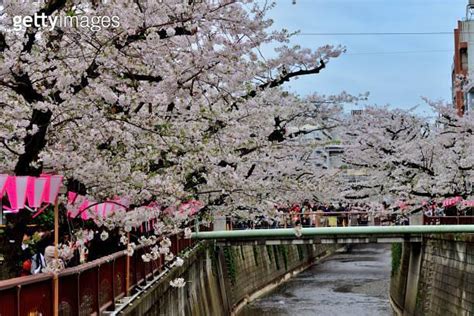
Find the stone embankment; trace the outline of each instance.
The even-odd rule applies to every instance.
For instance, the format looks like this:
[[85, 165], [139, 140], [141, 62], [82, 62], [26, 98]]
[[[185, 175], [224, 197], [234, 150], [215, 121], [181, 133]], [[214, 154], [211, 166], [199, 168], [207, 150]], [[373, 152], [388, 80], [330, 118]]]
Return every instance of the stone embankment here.
[[393, 248], [393, 267], [391, 285], [391, 298], [392, 304], [399, 314], [408, 315], [474, 315], [474, 235], [459, 234], [455, 235], [431, 236], [420, 243], [399, 245]]
[[[188, 253], [184, 266], [172, 270], [124, 310], [123, 314], [130, 315], [204, 315], [231, 315], [236, 313], [247, 303], [277, 286], [293, 275], [307, 268], [320, 258], [331, 253], [337, 248], [333, 245], [287, 245], [215, 247], [212, 242], [202, 242], [195, 249]], [[183, 277], [187, 282], [186, 286], [181, 288], [170, 287], [169, 282], [178, 277]]]

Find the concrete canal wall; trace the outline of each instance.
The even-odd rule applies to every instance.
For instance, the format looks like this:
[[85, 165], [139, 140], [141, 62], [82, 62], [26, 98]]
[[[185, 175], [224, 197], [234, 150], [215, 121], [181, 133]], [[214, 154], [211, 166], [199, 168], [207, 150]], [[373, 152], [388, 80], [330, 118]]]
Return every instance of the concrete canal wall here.
[[[234, 314], [248, 302], [277, 286], [294, 274], [304, 270], [318, 259], [331, 253], [337, 248], [333, 245], [288, 245], [215, 247], [212, 242], [202, 242], [198, 247], [188, 254], [184, 265], [171, 271], [124, 310], [123, 314], [128, 315], [216, 315], [229, 315]], [[168, 282], [178, 277], [182, 277], [188, 282], [184, 288], [171, 288]]]
[[393, 248], [393, 267], [391, 283], [391, 300], [395, 308], [405, 315], [474, 315], [474, 235], [454, 235], [432, 236], [425, 239], [423, 243], [404, 244]]

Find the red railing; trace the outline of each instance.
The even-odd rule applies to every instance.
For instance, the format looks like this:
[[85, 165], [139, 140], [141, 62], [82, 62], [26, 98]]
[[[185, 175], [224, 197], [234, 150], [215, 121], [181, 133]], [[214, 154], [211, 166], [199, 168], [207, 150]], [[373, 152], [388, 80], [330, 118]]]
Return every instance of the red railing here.
[[[164, 261], [163, 256], [156, 261], [144, 262], [141, 257], [145, 252], [145, 248], [139, 246], [130, 258], [130, 268], [127, 272], [127, 255], [122, 251], [76, 267], [68, 268], [59, 273], [59, 315], [84, 315], [99, 314], [104, 310], [113, 309], [117, 300], [124, 296], [136, 286], [145, 284], [152, 278], [160, 273], [164, 267]], [[0, 316], [26, 316], [37, 315], [46, 316], [53, 315], [53, 297], [54, 293], [53, 280], [53, 274], [45, 273], [37, 275], [14, 278], [0, 282]], [[183, 234], [169, 236], [172, 243], [172, 253], [178, 254], [196, 242], [184, 238]], [[129, 275], [129, 290], [126, 290], [126, 279]]]
[[431, 216], [423, 215], [423, 224], [426, 225], [469, 225], [474, 224], [474, 216]]

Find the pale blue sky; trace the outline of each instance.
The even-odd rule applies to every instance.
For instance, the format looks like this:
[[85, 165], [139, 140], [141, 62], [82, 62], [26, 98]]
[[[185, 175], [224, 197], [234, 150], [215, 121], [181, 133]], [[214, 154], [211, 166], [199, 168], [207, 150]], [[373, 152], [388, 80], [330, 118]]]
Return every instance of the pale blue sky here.
[[[298, 36], [293, 39], [292, 44], [299, 44], [305, 47], [315, 48], [325, 44], [344, 44], [348, 50], [347, 54], [331, 62], [322, 74], [300, 79], [290, 84], [291, 89], [303, 95], [315, 91], [322, 94], [330, 94], [345, 90], [354, 94], [367, 91], [371, 93], [369, 103], [407, 108], [419, 104], [421, 113], [426, 108], [420, 96], [451, 101], [451, 70], [454, 38], [452, 34], [443, 35], [359, 36]], [[277, 6], [270, 15], [274, 19], [276, 28], [286, 28], [292, 31], [299, 30], [303, 33], [392, 32], [452, 32], [457, 24], [457, 20], [465, 18], [466, 0], [296, 0], [296, 5], [292, 5], [292, 0], [277, 0]]]

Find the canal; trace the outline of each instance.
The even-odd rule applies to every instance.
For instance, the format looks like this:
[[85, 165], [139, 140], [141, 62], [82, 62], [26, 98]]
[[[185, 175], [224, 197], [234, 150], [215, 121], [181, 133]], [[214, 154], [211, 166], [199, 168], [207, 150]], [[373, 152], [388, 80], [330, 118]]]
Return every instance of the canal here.
[[315, 265], [282, 285], [269, 294], [255, 301], [243, 309], [239, 316], [290, 315], [333, 315], [337, 316], [344, 315], [358, 316], [363, 315], [375, 315], [380, 316], [393, 315], [391, 309], [388, 297], [391, 267], [391, 256], [390, 245], [355, 245], [351, 250], [338, 253]]

